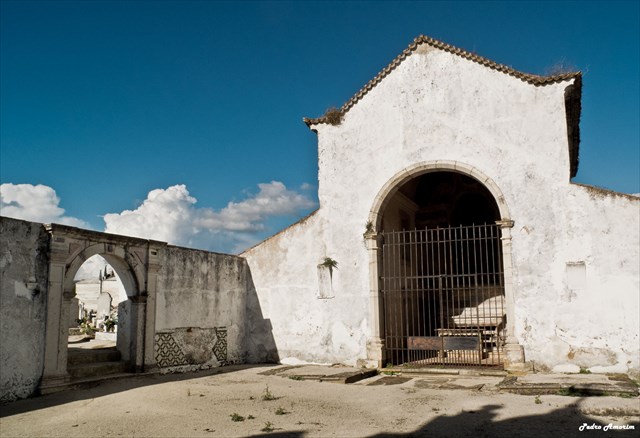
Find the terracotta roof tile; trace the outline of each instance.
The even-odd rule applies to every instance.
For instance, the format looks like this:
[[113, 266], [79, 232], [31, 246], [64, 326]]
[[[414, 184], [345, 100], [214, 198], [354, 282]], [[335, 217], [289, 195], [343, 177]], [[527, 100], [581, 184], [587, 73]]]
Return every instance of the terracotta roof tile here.
[[[536, 86], [541, 86], [581, 77], [581, 72], [572, 72], [549, 76], [542, 76], [525, 73], [516, 70], [506, 65], [500, 64], [475, 54], [424, 35], [420, 35], [400, 54], [388, 65], [384, 68], [341, 107], [340, 109], [343, 114], [347, 112], [373, 88], [398, 66], [422, 44], [426, 44], [431, 46], [457, 55], [487, 67], [501, 72], [517, 78], [523, 81]], [[303, 120], [307, 126], [323, 123], [327, 123], [325, 116], [317, 118], [304, 118]]]

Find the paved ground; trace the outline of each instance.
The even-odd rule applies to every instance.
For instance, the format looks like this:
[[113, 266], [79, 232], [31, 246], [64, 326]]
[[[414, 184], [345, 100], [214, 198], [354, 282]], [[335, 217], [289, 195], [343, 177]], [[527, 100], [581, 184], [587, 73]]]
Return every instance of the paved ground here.
[[[351, 437], [468, 436], [473, 437], [586, 436], [637, 436], [640, 429], [640, 399], [623, 388], [634, 388], [616, 378], [592, 375], [529, 375], [516, 377], [469, 375], [465, 374], [415, 375], [399, 374], [370, 377], [351, 384], [337, 383], [363, 371], [344, 367], [231, 366], [194, 374], [156, 375], [106, 382], [91, 388], [64, 392], [7, 404], [0, 408], [0, 433], [1, 437], [40, 436], [84, 437], [89, 436], [176, 437], [204, 436], [211, 437], [263, 436], [284, 437]], [[582, 396], [593, 386], [620, 392], [623, 396]], [[525, 395], [506, 392], [525, 388], [543, 395]], [[636, 428], [614, 433], [614, 427]], [[543, 394], [563, 389], [565, 395]]]

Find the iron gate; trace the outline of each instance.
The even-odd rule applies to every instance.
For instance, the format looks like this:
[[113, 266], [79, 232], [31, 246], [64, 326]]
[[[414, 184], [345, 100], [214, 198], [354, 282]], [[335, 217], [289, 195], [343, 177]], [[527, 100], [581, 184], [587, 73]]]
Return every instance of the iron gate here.
[[384, 309], [384, 334], [387, 363], [409, 366], [444, 365], [469, 366], [500, 366], [506, 318], [504, 294], [500, 229], [497, 224], [480, 225], [393, 232], [382, 232], [383, 246], [382, 294]]

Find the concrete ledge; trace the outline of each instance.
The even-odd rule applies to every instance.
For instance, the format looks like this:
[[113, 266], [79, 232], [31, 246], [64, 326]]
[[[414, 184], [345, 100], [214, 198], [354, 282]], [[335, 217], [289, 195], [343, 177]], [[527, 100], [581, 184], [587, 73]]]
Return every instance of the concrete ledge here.
[[380, 368], [378, 372], [385, 373], [395, 373], [405, 375], [411, 375], [416, 376], [428, 374], [443, 375], [477, 376], [495, 376], [499, 377], [508, 375], [508, 372], [501, 369], [479, 368], [480, 369], [457, 368], [441, 368], [429, 367], [421, 368], [399, 367], [387, 367], [385, 368]]

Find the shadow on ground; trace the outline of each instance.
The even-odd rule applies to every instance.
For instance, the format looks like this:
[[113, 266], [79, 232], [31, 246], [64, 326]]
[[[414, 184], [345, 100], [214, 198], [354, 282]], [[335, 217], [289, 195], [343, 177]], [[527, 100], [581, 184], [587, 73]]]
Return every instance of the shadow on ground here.
[[[636, 435], [640, 425], [636, 423], [628, 423], [636, 429], [624, 431], [609, 430], [605, 432], [604, 428], [609, 423], [599, 423], [581, 413], [579, 409], [581, 398], [570, 405], [553, 411], [548, 414], [524, 416], [500, 420], [496, 419], [500, 411], [509, 407], [497, 405], [485, 405], [481, 409], [473, 411], [466, 411], [454, 416], [441, 416], [425, 424], [416, 431], [405, 433], [387, 433], [372, 435], [373, 438], [443, 437], [460, 437], [471, 436], [480, 438], [485, 437], [523, 437], [540, 436], [583, 437], [593, 434], [600, 436]], [[594, 424], [603, 428], [598, 430], [585, 429], [581, 431], [580, 426]]]
[[123, 379], [98, 382], [83, 385], [82, 390], [70, 389], [61, 392], [14, 401], [0, 406], [0, 418], [69, 403], [75, 401], [90, 399], [152, 385], [202, 378], [209, 376], [229, 373], [252, 368], [271, 367], [275, 364], [245, 364], [241, 365], [232, 365], [215, 368], [208, 370], [187, 373], [144, 375], [128, 377]]
[[[498, 405], [485, 405], [481, 409], [473, 411], [466, 411], [454, 416], [441, 416], [425, 424], [415, 431], [398, 433], [386, 433], [366, 435], [371, 438], [447, 437], [472, 437], [477, 438], [512, 437], [541, 437], [558, 436], [562, 437], [609, 436], [636, 436], [640, 427], [640, 422], [626, 424], [635, 428], [631, 430], [604, 430], [610, 423], [599, 423], [581, 413], [579, 409], [581, 398], [570, 405], [546, 414], [525, 416], [500, 420], [496, 419], [498, 412], [506, 407]], [[275, 432], [253, 435], [251, 437], [291, 438], [306, 437], [306, 432]], [[582, 425], [587, 426], [597, 425], [601, 429], [589, 429], [579, 430]]]

